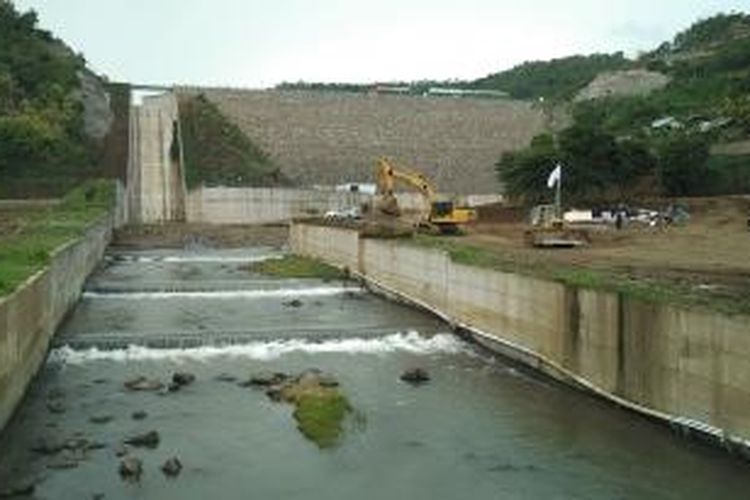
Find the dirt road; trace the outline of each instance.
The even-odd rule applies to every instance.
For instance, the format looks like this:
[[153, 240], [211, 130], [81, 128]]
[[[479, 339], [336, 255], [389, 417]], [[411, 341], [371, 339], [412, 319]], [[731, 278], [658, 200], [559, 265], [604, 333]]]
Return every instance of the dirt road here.
[[632, 225], [620, 231], [612, 229], [590, 232], [591, 244], [585, 248], [573, 249], [536, 249], [525, 246], [523, 235], [527, 227], [524, 220], [525, 212], [517, 210], [488, 210], [477, 225], [458, 244], [476, 246], [530, 268], [552, 264], [617, 273], [630, 279], [660, 281], [694, 288], [713, 295], [735, 297], [742, 299], [750, 298], [750, 232], [747, 227], [747, 221], [750, 197], [723, 197], [719, 198], [691, 199], [682, 200], [688, 207], [692, 218], [687, 225], [679, 227], [654, 228]]

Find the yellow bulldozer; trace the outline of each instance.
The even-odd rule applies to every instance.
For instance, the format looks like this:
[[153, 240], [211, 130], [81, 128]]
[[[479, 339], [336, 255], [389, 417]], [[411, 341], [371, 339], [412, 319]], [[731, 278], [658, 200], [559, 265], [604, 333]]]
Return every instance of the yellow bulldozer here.
[[400, 182], [416, 190], [423, 196], [428, 209], [421, 214], [418, 225], [431, 231], [443, 234], [461, 234], [467, 224], [477, 219], [477, 211], [471, 208], [458, 206], [454, 200], [441, 197], [437, 194], [437, 190], [431, 181], [423, 174], [417, 171], [395, 166], [392, 161], [386, 158], [380, 158], [377, 163], [376, 174], [377, 186], [375, 207], [379, 212], [394, 217], [400, 217], [402, 212], [395, 194], [396, 183]]
[[533, 208], [530, 215], [530, 223], [531, 227], [525, 231], [525, 239], [528, 245], [536, 247], [553, 248], [567, 248], [585, 246], [589, 240], [586, 231], [571, 228], [565, 221], [558, 204], [553, 205], [538, 205]]

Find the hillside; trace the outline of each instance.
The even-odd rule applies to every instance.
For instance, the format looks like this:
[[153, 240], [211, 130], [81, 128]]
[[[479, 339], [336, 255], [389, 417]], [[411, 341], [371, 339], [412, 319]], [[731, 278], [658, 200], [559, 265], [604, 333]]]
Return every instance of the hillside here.
[[80, 76], [85, 70], [85, 61], [48, 32], [38, 28], [36, 14], [32, 11], [24, 13], [18, 12], [9, 0], [0, 0], [0, 196], [20, 196], [32, 194], [58, 194], [91, 173], [95, 152], [85, 132], [85, 117]]
[[470, 88], [499, 90], [509, 93], [513, 98], [522, 99], [534, 99], [543, 98], [557, 101], [570, 99], [598, 75], [603, 72], [629, 68], [632, 63], [625, 58], [622, 52], [612, 54], [595, 54], [586, 56], [580, 55], [546, 61], [526, 62], [511, 69], [490, 75], [468, 83]]
[[[627, 68], [601, 73], [589, 81], [572, 103], [567, 99], [562, 102], [573, 114], [572, 126], [555, 137], [543, 136], [536, 138], [531, 148], [517, 154], [505, 155], [498, 164], [498, 172], [512, 194], [530, 201], [545, 198], [544, 176], [559, 160], [568, 167], [568, 181], [563, 188], [569, 199], [612, 202], [642, 195], [645, 186], [649, 195], [690, 196], [750, 193], [750, 159], [746, 145], [750, 136], [750, 16], [743, 14], [722, 14], [696, 23], [656, 49], [627, 64]], [[522, 80], [532, 86], [539, 75], [553, 70], [559, 63], [553, 62], [533, 64], [538, 74]], [[569, 95], [570, 85], [564, 78], [546, 91], [552, 96]], [[583, 68], [592, 69], [596, 65], [591, 62]], [[578, 67], [577, 75], [583, 76], [585, 71]]]

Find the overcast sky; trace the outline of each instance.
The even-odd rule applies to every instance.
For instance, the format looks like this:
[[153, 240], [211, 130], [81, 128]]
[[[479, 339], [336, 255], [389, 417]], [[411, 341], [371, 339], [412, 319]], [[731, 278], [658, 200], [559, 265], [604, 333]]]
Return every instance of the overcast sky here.
[[19, 10], [36, 9], [43, 28], [49, 29], [86, 57], [93, 69], [119, 81], [167, 84], [174, 83], [263, 87], [290, 80], [366, 82], [396, 80], [475, 78], [510, 67], [526, 60], [545, 59], [580, 53], [624, 50], [628, 56], [654, 47], [694, 21], [721, 11], [750, 11], [750, 0], [277, 0], [15, 0]]

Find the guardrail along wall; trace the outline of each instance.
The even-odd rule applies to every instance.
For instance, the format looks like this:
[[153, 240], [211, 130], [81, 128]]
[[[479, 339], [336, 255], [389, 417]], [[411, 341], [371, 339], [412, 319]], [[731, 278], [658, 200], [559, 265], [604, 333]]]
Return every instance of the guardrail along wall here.
[[296, 223], [291, 229], [291, 244], [294, 252], [319, 258], [359, 273], [374, 284], [442, 314], [450, 320], [473, 330], [479, 340], [502, 352], [560, 379], [590, 389], [607, 398], [637, 410], [745, 447], [750, 433], [750, 317], [731, 317], [711, 312], [687, 310], [666, 304], [652, 304], [606, 292], [574, 288], [550, 281], [453, 263], [446, 253], [389, 240], [360, 239], [355, 231]]

